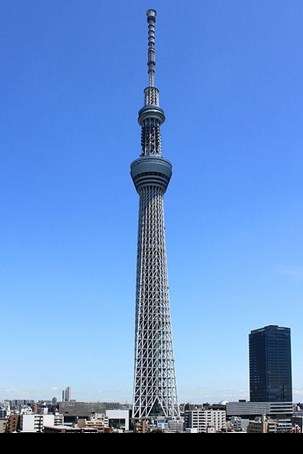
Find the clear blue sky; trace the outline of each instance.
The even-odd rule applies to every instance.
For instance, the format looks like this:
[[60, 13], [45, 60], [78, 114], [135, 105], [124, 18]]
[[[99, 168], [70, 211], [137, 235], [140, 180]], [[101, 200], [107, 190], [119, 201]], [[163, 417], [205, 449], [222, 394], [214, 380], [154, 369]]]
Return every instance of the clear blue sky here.
[[162, 129], [164, 155], [174, 163], [174, 173], [165, 199], [169, 276], [179, 401], [215, 401], [248, 398], [248, 331], [271, 323], [289, 327], [292, 331], [294, 400], [303, 400], [302, 362], [303, 226], [302, 152], [303, 144], [303, 65], [302, 61], [303, 9], [302, 0], [280, 1], [230, 0], [118, 1], [2, 1], [0, 20], [1, 67], [0, 78], [0, 138], [1, 160], [0, 200], [0, 252], [1, 354], [0, 398], [51, 398], [69, 384], [76, 400], [132, 400], [138, 197], [129, 176], [129, 163], [139, 155], [140, 132], [136, 114], [143, 104], [143, 90], [146, 85], [146, 8], [158, 10], [157, 45], [157, 80], [167, 120]]

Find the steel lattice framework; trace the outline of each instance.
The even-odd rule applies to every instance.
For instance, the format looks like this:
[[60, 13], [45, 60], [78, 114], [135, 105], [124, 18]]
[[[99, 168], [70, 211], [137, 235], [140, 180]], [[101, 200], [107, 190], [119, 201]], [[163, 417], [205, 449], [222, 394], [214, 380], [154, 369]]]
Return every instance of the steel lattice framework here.
[[133, 418], [141, 419], [161, 416], [172, 418], [180, 416], [177, 401], [174, 359], [173, 355], [168, 287], [166, 250], [165, 243], [164, 208], [163, 196], [167, 188], [172, 172], [171, 163], [162, 157], [160, 127], [166, 118], [159, 104], [159, 91], [155, 86], [155, 32], [156, 10], [147, 10], [148, 30], [148, 65], [149, 85], [145, 90], [145, 105], [139, 112], [138, 120], [142, 130], [141, 139], [141, 145], [142, 151], [140, 157], [131, 164], [131, 175], [140, 198], [139, 211], [136, 298], [135, 365], [134, 377]]

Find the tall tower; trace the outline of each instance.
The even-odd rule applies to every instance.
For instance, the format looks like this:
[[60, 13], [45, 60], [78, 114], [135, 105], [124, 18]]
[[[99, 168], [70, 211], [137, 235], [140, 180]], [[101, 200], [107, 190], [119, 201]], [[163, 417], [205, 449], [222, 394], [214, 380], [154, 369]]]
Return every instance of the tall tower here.
[[138, 121], [141, 127], [141, 156], [131, 164], [131, 175], [139, 197], [138, 247], [137, 254], [136, 309], [134, 389], [133, 402], [133, 418], [141, 419], [162, 416], [170, 418], [180, 416], [177, 402], [175, 372], [172, 343], [168, 288], [164, 219], [164, 202], [163, 197], [169, 183], [172, 173], [172, 164], [162, 157], [160, 127], [165, 120], [165, 115], [159, 104], [159, 91], [155, 84], [155, 33], [156, 11], [150, 8], [147, 12], [148, 32], [148, 87], [144, 89], [145, 99], [145, 105], [138, 113]]

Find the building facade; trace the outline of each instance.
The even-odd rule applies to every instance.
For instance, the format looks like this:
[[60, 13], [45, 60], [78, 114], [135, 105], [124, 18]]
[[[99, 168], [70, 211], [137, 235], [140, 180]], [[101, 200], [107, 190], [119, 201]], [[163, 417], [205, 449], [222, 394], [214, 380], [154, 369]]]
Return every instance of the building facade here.
[[250, 379], [250, 402], [292, 402], [292, 396], [291, 354], [290, 329], [274, 325], [270, 325], [263, 328], [254, 330], [249, 335], [249, 357]]
[[276, 433], [278, 430], [278, 421], [273, 419], [267, 418], [263, 416], [250, 421], [247, 428], [247, 433]]
[[7, 423], [7, 419], [0, 419], [0, 433], [5, 433], [6, 431]]
[[6, 427], [6, 432], [12, 433], [18, 431], [20, 424], [20, 416], [15, 414], [12, 414], [8, 417]]
[[130, 410], [106, 410], [105, 414], [108, 421], [108, 426], [114, 429], [120, 429], [124, 431], [129, 431], [130, 414]]
[[293, 414], [293, 406], [292, 402], [258, 402], [241, 401], [237, 402], [227, 402], [226, 407], [226, 412], [228, 417], [236, 416], [244, 418], [254, 418], [258, 415], [260, 417], [264, 415], [269, 417], [278, 418], [291, 418]]
[[220, 410], [204, 409], [200, 408], [200, 409], [185, 411], [184, 416], [184, 425], [185, 431], [193, 433], [206, 432], [204, 433], [219, 432], [226, 429], [226, 410]]
[[54, 419], [54, 415], [48, 414], [47, 415], [43, 414], [25, 414], [20, 417], [22, 418], [21, 419], [20, 428], [22, 432], [43, 432], [44, 428], [44, 426], [54, 426], [55, 424]]
[[159, 91], [155, 84], [155, 33], [156, 11], [151, 9], [147, 11], [148, 33], [148, 87], [144, 89], [145, 101], [144, 106], [139, 112], [138, 120], [141, 127], [141, 156], [131, 164], [131, 176], [136, 189], [139, 195], [139, 211], [137, 257], [136, 302], [134, 386], [133, 399], [133, 419], [155, 418], [161, 416], [172, 418], [179, 416], [179, 409], [177, 403], [175, 372], [171, 331], [165, 238], [164, 215], [164, 196], [172, 174], [172, 164], [162, 156], [160, 127], [165, 120], [165, 116], [159, 102]]

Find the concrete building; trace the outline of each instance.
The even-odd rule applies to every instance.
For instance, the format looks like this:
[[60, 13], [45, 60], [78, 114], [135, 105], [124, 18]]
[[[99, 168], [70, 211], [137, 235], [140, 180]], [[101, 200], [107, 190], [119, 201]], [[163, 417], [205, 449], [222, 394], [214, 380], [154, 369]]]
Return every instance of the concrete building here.
[[9, 417], [11, 413], [10, 402], [9, 400], [4, 400], [3, 407], [5, 408], [6, 412], [6, 417]]
[[213, 428], [215, 432], [219, 432], [226, 429], [226, 410], [201, 409], [185, 411], [184, 416], [184, 425], [185, 429], [197, 429], [197, 432], [206, 432], [210, 429]]
[[22, 432], [43, 432], [44, 427], [45, 425], [50, 426], [54, 426], [54, 415], [48, 414], [47, 415], [41, 414], [25, 414], [21, 416], [20, 428]]
[[245, 418], [242, 418], [238, 416], [232, 416], [231, 418], [227, 420], [227, 431], [230, 432], [247, 432], [247, 427], [249, 423], [249, 419]]
[[121, 404], [117, 402], [80, 402], [72, 401], [68, 402], [59, 402], [59, 413], [64, 415], [64, 422], [77, 422], [78, 418], [83, 419], [89, 419], [92, 415], [97, 413], [101, 414], [105, 414], [106, 410], [129, 410], [130, 406], [125, 404]]
[[292, 425], [294, 426], [298, 426], [298, 429], [299, 427], [301, 433], [303, 433], [303, 411], [296, 411], [293, 413], [292, 420]]
[[184, 430], [184, 420], [180, 418], [181, 419], [172, 419], [168, 420], [168, 430], [171, 432], [183, 432]]
[[276, 430], [271, 430], [269, 431], [283, 432], [287, 432], [292, 428], [293, 405], [291, 402], [242, 402], [227, 402], [226, 407], [227, 417], [237, 416], [245, 419], [249, 419], [252, 424], [250, 424], [250, 430], [261, 431], [260, 421], [262, 417], [266, 417], [266, 420], [269, 421], [269, 426], [274, 419], [276, 426]]
[[25, 415], [29, 414], [28, 415], [33, 413], [32, 407], [27, 405], [23, 405], [25, 406], [21, 406], [19, 414], [21, 415]]
[[109, 432], [113, 431], [109, 428], [105, 428], [104, 430], [100, 431], [98, 428], [94, 427], [74, 427], [63, 425], [59, 426], [45, 426], [43, 432], [46, 433], [98, 433]]
[[0, 433], [4, 433], [6, 432], [7, 420], [8, 419], [0, 419]]
[[106, 410], [105, 414], [108, 420], [108, 423], [109, 427], [118, 429], [122, 429], [125, 431], [129, 431], [130, 411], [128, 410]]
[[293, 414], [293, 406], [292, 402], [260, 402], [241, 401], [237, 402], [227, 402], [226, 407], [226, 411], [227, 417], [236, 416], [253, 419], [257, 416], [263, 416], [263, 415], [271, 417], [283, 419], [284, 418], [291, 418]]
[[91, 417], [88, 419], [78, 419], [77, 426], [75, 427], [82, 428], [92, 428], [97, 429], [98, 432], [107, 432], [110, 427], [109, 426], [109, 421], [107, 416], [103, 414], [95, 414], [95, 415]]
[[55, 412], [54, 415], [54, 425], [56, 426], [65, 424], [64, 423], [64, 417], [63, 415], [58, 413], [59, 412]]
[[15, 400], [17, 399], [8, 401], [10, 405], [11, 408], [17, 410], [23, 405], [31, 405], [35, 403], [35, 401], [34, 400], [30, 400], [26, 399], [26, 400], [19, 399]]
[[264, 416], [261, 418], [257, 418], [254, 420], [249, 421], [249, 424], [247, 428], [247, 433], [273, 433], [278, 432], [278, 420], [271, 419]]
[[20, 423], [20, 416], [16, 414], [11, 414], [7, 420], [6, 431], [7, 432], [11, 433], [16, 432], [18, 431]]
[[45, 426], [53, 426], [62, 425], [64, 421], [64, 416], [57, 413], [55, 414], [25, 414], [21, 416], [20, 424], [20, 428], [22, 432], [42, 432]]

